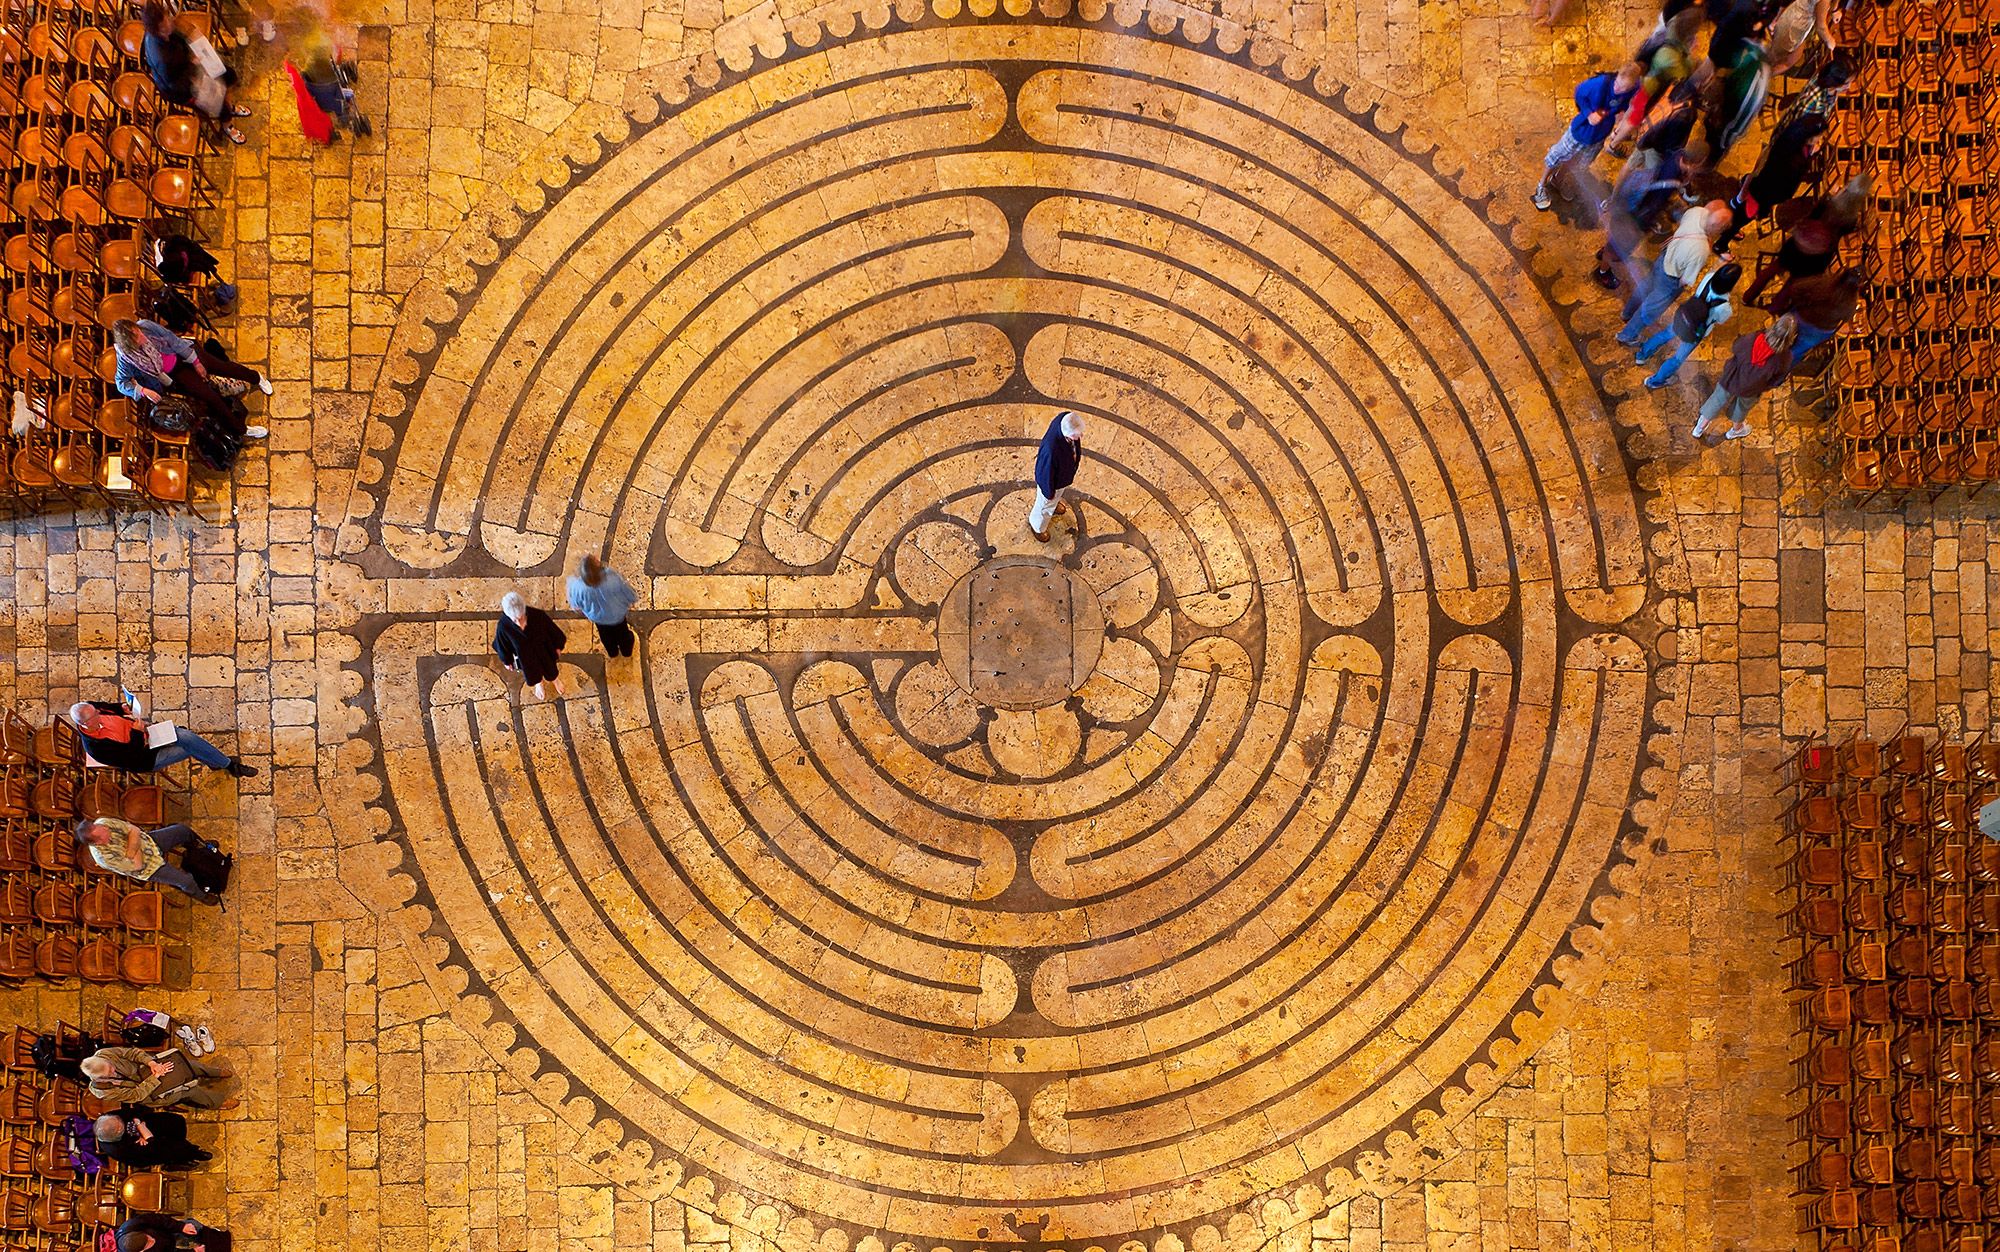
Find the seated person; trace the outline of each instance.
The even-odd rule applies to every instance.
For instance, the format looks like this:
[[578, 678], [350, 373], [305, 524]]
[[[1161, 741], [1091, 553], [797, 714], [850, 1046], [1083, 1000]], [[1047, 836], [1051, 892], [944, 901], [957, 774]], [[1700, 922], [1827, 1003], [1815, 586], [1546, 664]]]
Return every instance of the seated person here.
[[176, 742], [156, 749], [146, 743], [147, 723], [132, 713], [125, 705], [106, 702], [80, 702], [72, 706], [69, 716], [79, 731], [85, 749], [91, 759], [102, 765], [134, 773], [154, 771], [191, 758], [210, 769], [224, 770], [238, 777], [256, 776], [258, 769], [226, 754], [185, 727], [176, 727]]
[[198, 841], [195, 832], [186, 824], [174, 824], [149, 832], [117, 818], [101, 817], [81, 819], [74, 834], [79, 843], [88, 849], [93, 861], [105, 870], [142, 881], [171, 886], [203, 904], [220, 904], [220, 896], [207, 890], [187, 869], [167, 863], [166, 853]]
[[[239, 410], [213, 381], [216, 376], [254, 385], [268, 396], [274, 388], [262, 374], [200, 349], [197, 345], [151, 320], [121, 318], [111, 327], [116, 356], [115, 387], [128, 398], [157, 404], [169, 392], [187, 397], [208, 420], [240, 424]], [[242, 428], [240, 437], [258, 439], [269, 433], [263, 426]]]
[[233, 1069], [225, 1063], [202, 1061], [179, 1051], [178, 1056], [192, 1070], [192, 1079], [164, 1089], [161, 1083], [178, 1068], [171, 1059], [159, 1059], [164, 1052], [132, 1047], [105, 1047], [79, 1062], [79, 1069], [88, 1082], [88, 1091], [95, 1099], [160, 1108], [180, 1103], [207, 1109], [230, 1109], [240, 1101], [228, 1092], [233, 1079]]
[[165, 1213], [133, 1213], [115, 1232], [115, 1252], [226, 1252], [231, 1246], [231, 1237], [227, 1231]]
[[206, 71], [196, 57], [188, 39], [176, 29], [173, 16], [159, 0], [150, 0], [140, 9], [145, 32], [140, 55], [159, 94], [170, 103], [192, 108], [216, 124], [231, 142], [241, 145], [247, 137], [229, 119], [249, 116], [250, 110], [228, 102], [228, 83]]
[[187, 1137], [185, 1117], [176, 1113], [127, 1104], [117, 1111], [99, 1116], [92, 1125], [99, 1152], [108, 1159], [136, 1168], [185, 1169], [209, 1160], [210, 1153], [192, 1144]]

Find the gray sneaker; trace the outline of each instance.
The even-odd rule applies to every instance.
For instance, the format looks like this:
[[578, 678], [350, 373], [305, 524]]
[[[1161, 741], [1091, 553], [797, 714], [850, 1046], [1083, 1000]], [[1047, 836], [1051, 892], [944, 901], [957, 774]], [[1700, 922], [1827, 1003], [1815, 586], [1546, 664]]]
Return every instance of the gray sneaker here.
[[1538, 210], [1547, 211], [1552, 208], [1552, 197], [1546, 185], [1538, 185], [1534, 191], [1531, 198], [1534, 205]]

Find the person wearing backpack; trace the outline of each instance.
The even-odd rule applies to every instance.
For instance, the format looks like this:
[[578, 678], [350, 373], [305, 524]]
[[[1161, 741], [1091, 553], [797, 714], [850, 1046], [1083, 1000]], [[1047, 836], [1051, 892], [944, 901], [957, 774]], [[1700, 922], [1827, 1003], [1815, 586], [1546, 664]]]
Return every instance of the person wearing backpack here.
[[[220, 904], [220, 892], [202, 881], [187, 865], [196, 848], [207, 847], [190, 826], [180, 823], [148, 831], [121, 819], [103, 817], [81, 819], [75, 829], [75, 838], [100, 868], [126, 877], [175, 888], [201, 904]], [[177, 867], [167, 861], [167, 853], [182, 848], [183, 864]]]
[[95, 1119], [93, 1129], [99, 1151], [105, 1158], [136, 1168], [186, 1169], [211, 1159], [211, 1154], [195, 1145], [188, 1139], [186, 1118], [176, 1113], [128, 1104], [113, 1113], [107, 1113]]
[[1647, 389], [1656, 390], [1670, 382], [1687, 358], [1712, 330], [1728, 321], [1734, 311], [1729, 296], [1742, 275], [1741, 267], [1732, 261], [1717, 267], [1698, 286], [1696, 291], [1679, 305], [1668, 325], [1651, 336], [1637, 351], [1635, 360], [1642, 364], [1673, 340], [1675, 349], [1644, 382]]

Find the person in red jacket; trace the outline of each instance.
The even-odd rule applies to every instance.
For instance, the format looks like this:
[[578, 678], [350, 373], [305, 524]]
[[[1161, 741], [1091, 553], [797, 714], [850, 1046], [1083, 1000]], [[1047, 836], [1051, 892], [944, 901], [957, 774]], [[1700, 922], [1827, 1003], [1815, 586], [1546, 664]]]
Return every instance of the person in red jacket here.
[[1764, 330], [1743, 334], [1736, 341], [1715, 388], [1702, 405], [1693, 433], [1700, 440], [1710, 423], [1727, 406], [1732, 423], [1724, 438], [1736, 440], [1749, 434], [1747, 414], [1752, 404], [1786, 377], [1795, 361], [1793, 348], [1797, 335], [1797, 320], [1790, 314], [1780, 317]]

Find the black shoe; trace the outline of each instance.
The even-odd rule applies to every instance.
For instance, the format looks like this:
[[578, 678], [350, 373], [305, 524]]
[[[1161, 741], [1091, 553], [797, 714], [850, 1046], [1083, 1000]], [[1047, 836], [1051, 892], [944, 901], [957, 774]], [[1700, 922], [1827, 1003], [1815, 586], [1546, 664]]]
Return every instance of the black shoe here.
[[232, 758], [227, 768], [227, 772], [234, 776], [241, 778], [254, 777], [260, 772], [257, 768], [246, 763], [240, 758]]

